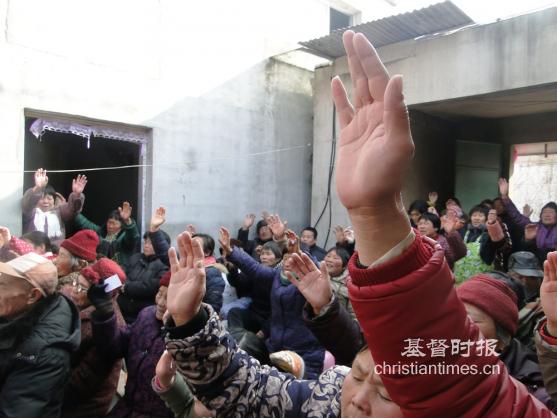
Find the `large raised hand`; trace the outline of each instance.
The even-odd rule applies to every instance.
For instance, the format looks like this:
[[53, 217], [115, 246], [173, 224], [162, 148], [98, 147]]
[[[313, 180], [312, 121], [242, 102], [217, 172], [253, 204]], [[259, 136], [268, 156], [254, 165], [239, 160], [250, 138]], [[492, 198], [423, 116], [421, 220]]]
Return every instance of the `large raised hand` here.
[[166, 209], [162, 206], [161, 206], [156, 209], [151, 218], [150, 223], [149, 231], [152, 232], [156, 232], [160, 227], [160, 226], [164, 224], [166, 220]]
[[293, 276], [291, 272], [286, 273], [287, 277], [293, 285], [297, 287], [300, 292], [311, 306], [315, 314], [318, 315], [323, 307], [330, 302], [333, 293], [328, 272], [324, 262], [321, 263], [320, 270], [305, 253], [293, 255], [292, 271], [296, 274], [297, 278]]
[[341, 127], [336, 174], [337, 191], [342, 204], [347, 208], [355, 230], [360, 260], [367, 264], [374, 261], [403, 239], [411, 230], [403, 209], [400, 196], [403, 173], [413, 157], [414, 145], [411, 136], [407, 109], [402, 94], [402, 76], [390, 77], [373, 47], [364, 36], [347, 30], [343, 36], [353, 86], [355, 108], [350, 102], [339, 76], [332, 80], [332, 92]]
[[167, 298], [167, 309], [178, 327], [190, 321], [199, 311], [205, 292], [206, 275], [203, 262], [204, 256], [203, 249], [199, 240], [192, 240], [191, 235], [187, 232], [182, 232], [177, 239], [177, 243], [180, 259], [178, 260], [177, 254], [175, 248], [170, 248], [169, 253], [169, 258], [171, 270], [171, 277], [168, 289]]
[[78, 174], [78, 175], [72, 182], [72, 192], [77, 194], [81, 194], [84, 190], [87, 183], [87, 177], [84, 175]]
[[267, 219], [268, 226], [276, 239], [280, 239], [283, 238], [286, 232], [288, 222], [286, 221], [283, 222], [278, 214], [270, 215]]
[[547, 319], [547, 329], [552, 336], [557, 337], [557, 252], [550, 252], [547, 257], [547, 259], [544, 263], [544, 278], [540, 290], [540, 298], [542, 307]]

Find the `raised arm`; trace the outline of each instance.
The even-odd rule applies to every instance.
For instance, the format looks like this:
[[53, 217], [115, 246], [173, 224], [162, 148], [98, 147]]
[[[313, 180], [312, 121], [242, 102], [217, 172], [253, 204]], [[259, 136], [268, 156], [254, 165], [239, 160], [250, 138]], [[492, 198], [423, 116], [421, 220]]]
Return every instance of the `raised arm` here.
[[509, 216], [514, 223], [522, 227], [524, 227], [531, 223], [530, 219], [522, 214], [515, 205], [513, 201], [509, 198], [509, 184], [507, 180], [501, 177], [498, 182], [500, 194], [504, 205]]
[[87, 178], [83, 175], [78, 175], [72, 182], [72, 192], [69, 197], [67, 202], [60, 204], [58, 207], [62, 220], [66, 222], [73, 220], [78, 213], [80, 213], [83, 207], [85, 198], [83, 192], [87, 183]]
[[166, 265], [169, 265], [168, 255], [168, 251], [170, 247], [164, 236], [160, 230], [160, 228], [166, 221], [166, 209], [161, 206], [156, 209], [151, 218], [149, 229], [150, 236], [153, 247], [156, 254]]
[[37, 204], [41, 198], [43, 194], [45, 188], [48, 183], [48, 178], [46, 170], [40, 168], [34, 173], [35, 186], [29, 189], [25, 192], [21, 202], [22, 208], [22, 213], [24, 217], [28, 219], [32, 217], [33, 212]]
[[[444, 252], [436, 243], [424, 237], [414, 237], [401, 200], [402, 176], [412, 157], [414, 147], [410, 132], [408, 115], [402, 94], [402, 80], [400, 76], [389, 77], [375, 50], [363, 35], [347, 31], [343, 37], [354, 87], [355, 110], [351, 105], [339, 78], [334, 78], [332, 87], [341, 127], [336, 177], [339, 198], [347, 210], [355, 230], [357, 251], [349, 263], [350, 277], [348, 284], [351, 301], [369, 346], [375, 364], [382, 367], [381, 378], [392, 400], [399, 405], [405, 417], [447, 417], [447, 410], [453, 417], [551, 417], [551, 412], [543, 409], [529, 394], [526, 388], [512, 379], [496, 355], [480, 352], [474, 347], [466, 357], [460, 350], [444, 352], [443, 358], [437, 358], [431, 344], [452, 344], [452, 340], [472, 343], [476, 347], [482, 347], [475, 342], [482, 338], [477, 328], [469, 319], [455, 292], [452, 275], [444, 258]], [[454, 374], [430, 373], [404, 373], [390, 370], [382, 365], [434, 366], [442, 363], [456, 366]], [[482, 370], [474, 375], [460, 371], [471, 368]], [[417, 344], [422, 350], [408, 351]]]

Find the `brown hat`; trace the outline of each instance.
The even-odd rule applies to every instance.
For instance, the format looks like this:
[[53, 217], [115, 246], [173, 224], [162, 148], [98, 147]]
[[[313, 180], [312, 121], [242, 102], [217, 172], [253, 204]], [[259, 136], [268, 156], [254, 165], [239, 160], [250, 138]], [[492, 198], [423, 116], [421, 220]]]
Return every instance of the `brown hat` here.
[[56, 267], [51, 261], [35, 253], [32, 252], [16, 258], [6, 263], [0, 263], [0, 273], [23, 279], [27, 281], [40, 290], [43, 295], [47, 296], [55, 293], [58, 282], [58, 276]]
[[64, 248], [75, 256], [90, 262], [96, 261], [96, 250], [99, 243], [98, 235], [92, 230], [85, 229], [78, 232], [71, 237], [61, 242], [60, 247]]

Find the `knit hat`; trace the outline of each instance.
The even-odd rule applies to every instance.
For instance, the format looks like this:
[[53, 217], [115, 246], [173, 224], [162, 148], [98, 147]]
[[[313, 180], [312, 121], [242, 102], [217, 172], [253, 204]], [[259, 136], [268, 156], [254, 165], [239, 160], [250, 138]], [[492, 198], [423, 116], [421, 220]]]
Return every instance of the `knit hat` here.
[[126, 276], [124, 272], [118, 264], [112, 260], [108, 258], [102, 258], [95, 263], [81, 270], [80, 273], [86, 280], [93, 284], [99, 284], [103, 280], [115, 275], [117, 275], [120, 280], [122, 284], [126, 281]]
[[86, 229], [78, 232], [71, 237], [61, 242], [60, 247], [64, 248], [75, 256], [90, 262], [95, 261], [96, 257], [96, 250], [99, 243], [99, 239], [96, 233], [91, 230]]
[[171, 276], [171, 271], [169, 270], [162, 276], [159, 283], [159, 287], [168, 287], [170, 282]]
[[467, 303], [480, 309], [490, 316], [496, 323], [509, 332], [513, 337], [516, 332], [518, 327], [518, 316], [517, 299], [515, 293], [502, 281], [496, 279], [486, 274], [479, 274], [471, 278], [455, 289], [458, 296], [463, 303]]

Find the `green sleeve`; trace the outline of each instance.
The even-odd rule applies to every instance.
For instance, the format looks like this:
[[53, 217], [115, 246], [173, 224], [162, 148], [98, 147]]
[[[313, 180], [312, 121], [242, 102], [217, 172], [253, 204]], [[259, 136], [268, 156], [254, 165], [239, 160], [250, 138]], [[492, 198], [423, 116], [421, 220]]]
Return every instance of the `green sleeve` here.
[[166, 392], [161, 392], [155, 391], [173, 413], [176, 418], [195, 418], [196, 416], [194, 410], [194, 397], [182, 376], [178, 373], [176, 373], [175, 380], [172, 386]]
[[137, 243], [140, 239], [139, 231], [136, 223], [132, 218], [132, 221], [129, 225], [124, 223], [122, 225], [122, 229], [123, 233], [120, 234], [117, 239], [118, 247], [123, 250], [129, 252], [134, 252]]
[[85, 217], [83, 214], [79, 213], [74, 219], [75, 225], [76, 226], [78, 230], [89, 229], [95, 231], [100, 238], [101, 236], [101, 227], [96, 224]]

